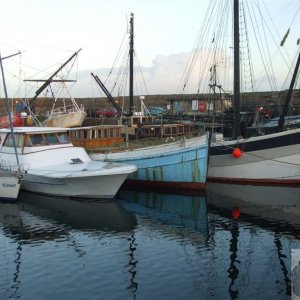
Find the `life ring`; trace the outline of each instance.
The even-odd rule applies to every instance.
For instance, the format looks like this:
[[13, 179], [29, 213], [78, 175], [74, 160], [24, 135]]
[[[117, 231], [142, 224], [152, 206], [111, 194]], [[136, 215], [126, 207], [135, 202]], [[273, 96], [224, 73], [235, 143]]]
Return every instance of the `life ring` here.
[[176, 141], [174, 137], [170, 136], [171, 137], [167, 137], [165, 141], [166, 141], [166, 143], [176, 142], [174, 141]]

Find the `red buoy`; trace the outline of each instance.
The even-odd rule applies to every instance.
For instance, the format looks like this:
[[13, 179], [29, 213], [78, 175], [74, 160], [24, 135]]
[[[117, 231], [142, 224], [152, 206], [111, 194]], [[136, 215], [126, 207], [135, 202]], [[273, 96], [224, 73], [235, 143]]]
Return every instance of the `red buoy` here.
[[233, 153], [232, 153], [235, 158], [240, 158], [242, 156], [242, 152], [241, 149], [237, 148], [234, 148]]
[[233, 219], [237, 220], [240, 216], [240, 209], [239, 208], [235, 208], [232, 212], [232, 215]]

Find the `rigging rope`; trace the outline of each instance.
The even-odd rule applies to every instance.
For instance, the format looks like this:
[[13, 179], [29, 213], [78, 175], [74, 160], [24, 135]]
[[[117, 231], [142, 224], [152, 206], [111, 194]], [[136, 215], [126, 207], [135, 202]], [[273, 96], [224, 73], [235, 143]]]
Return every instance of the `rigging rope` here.
[[[267, 158], [261, 155], [254, 154], [250, 152], [243, 152], [246, 154], [250, 156], [256, 157], [265, 160], [272, 161], [285, 164], [291, 165], [300, 166], [300, 164], [299, 163], [287, 162], [281, 161], [277, 159], [273, 159]], [[217, 144], [218, 144], [226, 149], [223, 151], [225, 151], [229, 149], [233, 150], [236, 146], [235, 145], [231, 146], [225, 144], [220, 141], [218, 141], [214, 143]], [[296, 132], [298, 131], [294, 129], [289, 130], [292, 131]], [[217, 149], [222, 150], [222, 149], [217, 146], [216, 147]], [[249, 139], [243, 139], [243, 141], [247, 141]], [[237, 143], [238, 145], [238, 140]]]

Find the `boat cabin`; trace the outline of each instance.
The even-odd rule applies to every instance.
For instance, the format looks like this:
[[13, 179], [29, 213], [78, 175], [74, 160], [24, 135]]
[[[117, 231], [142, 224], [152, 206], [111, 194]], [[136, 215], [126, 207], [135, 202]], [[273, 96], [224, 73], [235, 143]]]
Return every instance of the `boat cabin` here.
[[177, 136], [190, 135], [195, 131], [195, 125], [191, 123], [177, 123], [173, 124], [141, 124], [135, 127], [127, 127], [124, 125], [100, 125], [87, 127], [71, 128], [68, 129], [68, 135], [71, 141], [74, 146], [82, 147], [88, 150], [111, 147], [125, 142], [126, 138], [126, 130], [128, 134], [129, 140], [134, 140], [146, 138], [164, 138], [167, 142], [174, 141]]
[[84, 147], [86, 149], [93, 149], [103, 147], [108, 147], [113, 145], [117, 143], [122, 143], [125, 139], [122, 133], [124, 125], [100, 125], [96, 126], [75, 128], [68, 128], [68, 134], [74, 146]]
[[158, 137], [169, 138], [174, 138], [174, 139], [178, 136], [189, 135], [195, 132], [195, 125], [191, 123], [176, 123], [172, 124], [150, 124], [144, 125], [137, 129], [136, 132], [137, 138], [147, 138], [151, 137], [156, 138], [154, 137], [160, 138]]
[[[47, 146], [52, 146], [54, 145], [59, 146], [69, 144], [70, 146], [71, 142], [69, 138], [65, 130], [66, 129], [55, 131], [53, 131], [53, 128], [48, 128], [50, 129], [45, 131], [45, 127], [42, 128], [43, 133], [39, 127], [30, 127], [29, 132], [25, 126], [21, 128], [14, 128], [14, 134], [15, 144], [19, 154], [24, 153], [24, 149], [28, 147], [32, 148], [36, 147]], [[0, 152], [4, 151], [4, 146], [6, 152], [10, 147], [13, 151], [14, 147], [12, 135], [10, 129], [2, 129], [0, 133]]]

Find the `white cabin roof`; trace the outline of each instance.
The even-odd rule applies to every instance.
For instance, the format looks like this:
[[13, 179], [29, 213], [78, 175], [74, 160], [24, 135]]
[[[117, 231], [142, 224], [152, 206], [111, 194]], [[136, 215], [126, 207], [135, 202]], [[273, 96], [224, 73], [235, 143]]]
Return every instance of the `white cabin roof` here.
[[[70, 129], [69, 128], [51, 127], [34, 127], [29, 126], [29, 127], [13, 127], [14, 133], [22, 133], [26, 134], [33, 133], [41, 133], [60, 132], [66, 132]], [[5, 133], [10, 133], [12, 129], [8, 128], [2, 128], [1, 130], [0, 128], [0, 132]]]

